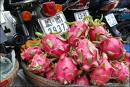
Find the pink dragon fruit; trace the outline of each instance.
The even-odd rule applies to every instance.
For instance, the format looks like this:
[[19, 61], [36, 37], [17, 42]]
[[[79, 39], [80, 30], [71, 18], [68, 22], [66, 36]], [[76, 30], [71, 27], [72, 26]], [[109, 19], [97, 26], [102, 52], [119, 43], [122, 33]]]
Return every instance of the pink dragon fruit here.
[[117, 39], [112, 37], [110, 37], [101, 42], [100, 46], [99, 47], [101, 52], [105, 52], [108, 56], [109, 59], [114, 59], [119, 60], [123, 54], [124, 52], [124, 47], [120, 40]]
[[97, 19], [93, 20], [92, 16], [89, 16], [85, 18], [87, 22], [88, 20], [90, 28], [90, 29], [88, 33], [89, 36], [91, 41], [100, 41], [100, 35], [103, 35], [108, 36], [109, 34], [105, 28], [104, 27], [104, 23], [102, 21], [102, 17], [101, 19]]
[[91, 82], [93, 85], [99, 85], [97, 86], [104, 85], [110, 80], [110, 76], [111, 76], [109, 72], [104, 68], [102, 67], [97, 67], [99, 68], [95, 68], [93, 72], [90, 74]]
[[28, 66], [28, 70], [34, 73], [38, 74], [47, 72], [51, 69], [49, 68], [51, 63], [51, 62], [48, 58], [47, 59], [45, 55], [41, 54], [35, 54], [31, 62]]
[[77, 79], [76, 78], [75, 84], [77, 85], [84, 86], [88, 86], [89, 85], [89, 81], [86, 76], [83, 76], [81, 77]]
[[130, 53], [125, 53], [125, 59], [124, 59], [127, 65], [130, 67]]
[[47, 72], [46, 73], [46, 78], [50, 80], [55, 80], [55, 73], [53, 69]]
[[73, 62], [72, 58], [71, 57], [67, 57], [63, 54], [59, 60], [55, 68], [56, 78], [59, 82], [63, 84], [68, 84], [73, 82], [71, 81], [75, 81], [74, 80], [78, 74], [78, 71], [76, 66]]
[[128, 66], [126, 65], [122, 62], [115, 61], [113, 62], [112, 63], [112, 64], [114, 68], [114, 70], [112, 74], [113, 78], [114, 78], [118, 81], [122, 83], [125, 83], [129, 81], [129, 77], [130, 75]]
[[105, 85], [110, 79], [113, 71], [113, 67], [112, 66], [108, 61], [107, 58], [108, 60], [107, 55], [108, 54], [103, 53], [101, 59], [100, 57], [99, 63], [100, 65], [95, 69], [94, 70], [91, 74], [90, 76], [92, 84], [97, 85]]
[[98, 49], [93, 45], [95, 44], [92, 44], [89, 40], [85, 39], [80, 39], [76, 48], [77, 58], [76, 56], [77, 60], [76, 58], [78, 64], [81, 64], [83, 69], [83, 70], [88, 71], [90, 71], [90, 68], [93, 67], [97, 67], [98, 65], [98, 61], [97, 63], [98, 57]]
[[42, 52], [40, 48], [36, 47], [32, 47], [30, 48], [29, 48], [23, 51], [21, 54], [22, 59], [26, 61], [30, 61], [33, 57], [35, 54], [41, 54]]
[[100, 41], [100, 39], [99, 39], [101, 35], [108, 35], [108, 33], [104, 28], [103, 26], [97, 26], [95, 27], [91, 27], [89, 31], [89, 36], [91, 41]]
[[69, 43], [73, 46], [76, 46], [76, 44], [79, 38], [81, 37], [85, 37], [85, 34], [88, 29], [88, 27], [87, 23], [83, 22], [75, 22], [73, 26], [70, 27], [72, 28], [69, 28], [67, 33], [68, 37], [69, 38], [67, 38]]
[[113, 70], [114, 70], [112, 66], [109, 62], [108, 59], [107, 54], [103, 53], [102, 52], [102, 56], [99, 61], [100, 67], [104, 68], [109, 74], [112, 74]]
[[69, 51], [69, 44], [68, 44], [62, 39], [63, 38], [59, 36], [54, 34], [49, 34], [45, 36], [42, 40], [42, 46], [45, 51], [52, 55], [57, 56], [55, 57], [59, 57], [64, 53], [70, 52]]

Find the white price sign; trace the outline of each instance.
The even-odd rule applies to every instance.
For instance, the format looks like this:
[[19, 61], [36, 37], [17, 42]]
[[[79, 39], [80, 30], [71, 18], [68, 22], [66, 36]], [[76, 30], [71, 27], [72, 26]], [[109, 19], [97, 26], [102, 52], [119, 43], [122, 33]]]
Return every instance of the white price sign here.
[[52, 33], [50, 32], [55, 33], [60, 32], [64, 32], [68, 29], [68, 25], [65, 23], [67, 22], [65, 17], [63, 13], [61, 11], [59, 14], [58, 12], [55, 16], [43, 19], [39, 19], [40, 26], [42, 27], [44, 32], [47, 34]]
[[82, 21], [83, 20], [85, 16], [89, 16], [89, 14], [88, 10], [83, 10], [85, 11], [82, 11], [74, 13], [74, 18], [75, 16], [76, 21]]
[[106, 15], [105, 18], [110, 27], [112, 27], [118, 24], [116, 19], [113, 13]]

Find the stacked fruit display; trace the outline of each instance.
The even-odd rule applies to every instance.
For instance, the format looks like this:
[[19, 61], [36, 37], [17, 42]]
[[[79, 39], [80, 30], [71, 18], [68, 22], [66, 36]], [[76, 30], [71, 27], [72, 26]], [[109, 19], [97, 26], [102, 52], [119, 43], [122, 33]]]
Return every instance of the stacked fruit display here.
[[129, 81], [129, 75], [130, 58], [127, 57], [122, 41], [119, 39], [112, 37], [107, 30], [103, 27], [103, 23], [98, 19], [93, 20], [91, 17], [86, 17], [84, 22], [75, 22], [69, 23], [70, 27], [67, 32], [66, 32], [62, 34], [56, 34], [52, 33], [42, 37], [41, 44], [40, 46], [35, 46], [25, 49], [21, 54], [22, 59], [26, 62], [28, 70], [33, 73], [41, 76], [50, 80], [53, 80], [65, 85], [67, 84], [84, 85], [96, 85], [100, 86], [101, 85], [105, 85], [110, 82], [112, 81], [116, 81], [118, 83], [128, 83]]

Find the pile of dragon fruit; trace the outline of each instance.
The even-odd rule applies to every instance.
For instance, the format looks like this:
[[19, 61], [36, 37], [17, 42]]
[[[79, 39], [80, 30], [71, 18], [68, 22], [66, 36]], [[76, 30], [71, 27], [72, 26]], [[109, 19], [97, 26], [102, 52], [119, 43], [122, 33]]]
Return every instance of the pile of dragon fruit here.
[[113, 81], [117, 83], [121, 83], [121, 84], [130, 82], [129, 81], [129, 76], [130, 58], [128, 58], [127, 54], [125, 51], [124, 46], [121, 40], [121, 39], [113, 37], [104, 27], [102, 22], [98, 19], [92, 20], [90, 22], [90, 18], [86, 18], [84, 22], [80, 22], [74, 21], [76, 22], [69, 23], [69, 27], [68, 31], [62, 34], [54, 33], [52, 33], [42, 37], [41, 44], [43, 46], [37, 47], [32, 47], [24, 50], [21, 54], [22, 59], [26, 62], [28, 70], [33, 73], [41, 76], [50, 80], [53, 80], [65, 85], [71, 84], [78, 85], [98, 85], [98, 86], [102, 85], [106, 85], [107, 83], [111, 83], [111, 81]]

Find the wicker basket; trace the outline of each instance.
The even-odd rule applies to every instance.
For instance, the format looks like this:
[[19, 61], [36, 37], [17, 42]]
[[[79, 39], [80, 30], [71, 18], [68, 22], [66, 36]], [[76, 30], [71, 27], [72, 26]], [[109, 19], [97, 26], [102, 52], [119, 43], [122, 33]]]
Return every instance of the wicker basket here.
[[7, 79], [3, 79], [0, 83], [1, 83], [0, 87], [11, 87], [13, 84], [17, 75], [17, 72], [19, 68], [19, 64], [17, 60], [16, 60], [14, 69], [12, 71], [6, 78]]
[[[27, 79], [37, 87], [82, 87], [82, 86], [72, 85], [62, 85], [59, 83], [55, 81], [49, 80], [47, 79], [32, 73], [27, 70], [26, 67], [25, 63], [22, 63], [22, 66]], [[129, 84], [125, 84], [113, 83], [109, 83], [105, 86], [103, 87], [129, 87]], [[88, 86], [90, 87], [96, 87], [98, 86]], [[89, 87], [87, 86], [83, 86], [84, 87]]]
[[37, 75], [30, 72], [26, 69], [26, 65], [23, 63], [22, 62], [22, 66], [25, 74], [28, 80], [35, 85], [39, 87], [44, 86], [61, 86], [61, 84], [57, 83], [58, 82], [52, 81]]

